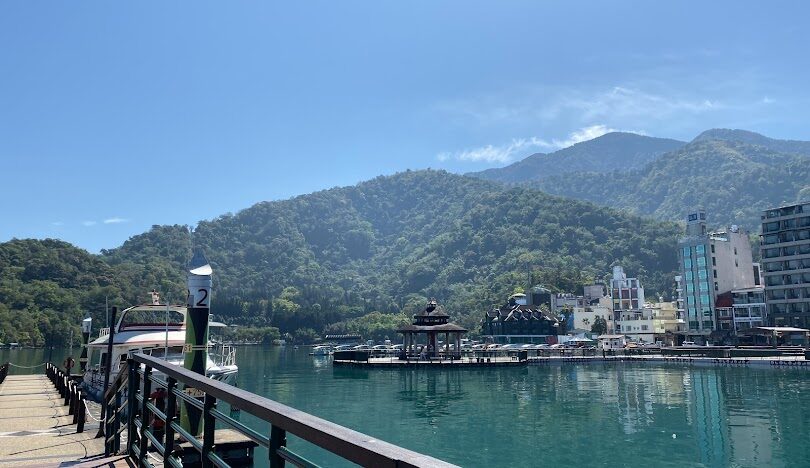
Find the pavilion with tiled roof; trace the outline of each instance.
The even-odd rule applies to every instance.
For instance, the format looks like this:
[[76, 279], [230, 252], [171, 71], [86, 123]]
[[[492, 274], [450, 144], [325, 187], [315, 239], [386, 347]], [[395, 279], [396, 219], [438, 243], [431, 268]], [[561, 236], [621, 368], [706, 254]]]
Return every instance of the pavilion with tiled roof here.
[[[427, 358], [443, 356], [448, 357], [461, 357], [461, 338], [468, 330], [449, 321], [449, 316], [439, 308], [435, 299], [431, 299], [423, 311], [413, 316], [414, 320], [412, 324], [401, 327], [397, 332], [403, 334], [403, 354], [406, 356], [418, 354], [424, 354]], [[420, 350], [416, 347], [420, 335], [426, 335], [425, 343]], [[438, 347], [438, 338], [439, 334], [444, 334], [444, 352]], [[455, 344], [452, 354], [450, 349], [451, 333]]]

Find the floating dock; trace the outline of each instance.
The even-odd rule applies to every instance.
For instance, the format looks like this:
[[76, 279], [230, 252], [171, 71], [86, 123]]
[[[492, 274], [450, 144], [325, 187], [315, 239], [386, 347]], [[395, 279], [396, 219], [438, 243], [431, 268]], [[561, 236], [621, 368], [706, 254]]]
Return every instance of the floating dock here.
[[333, 365], [338, 366], [349, 366], [369, 368], [402, 368], [425, 367], [459, 368], [478, 367], [503, 367], [526, 366], [528, 360], [510, 356], [484, 357], [463, 357], [452, 359], [438, 359], [440, 358], [426, 359], [415, 358], [403, 359], [395, 356], [387, 357], [369, 357], [365, 359], [359, 359], [347, 357], [341, 358], [337, 352], [333, 361]]

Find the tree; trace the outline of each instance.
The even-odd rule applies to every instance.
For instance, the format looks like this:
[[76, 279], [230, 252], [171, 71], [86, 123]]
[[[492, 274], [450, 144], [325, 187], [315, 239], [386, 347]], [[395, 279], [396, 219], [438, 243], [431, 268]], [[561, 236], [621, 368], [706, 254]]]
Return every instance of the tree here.
[[591, 327], [591, 332], [595, 334], [600, 335], [607, 333], [607, 322], [604, 318], [600, 316], [596, 316], [593, 324]]

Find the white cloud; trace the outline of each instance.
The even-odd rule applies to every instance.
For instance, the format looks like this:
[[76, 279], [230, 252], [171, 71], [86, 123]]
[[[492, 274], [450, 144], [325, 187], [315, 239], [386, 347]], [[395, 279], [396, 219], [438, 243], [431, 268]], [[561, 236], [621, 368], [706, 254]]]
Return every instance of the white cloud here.
[[767, 96], [766, 96], [761, 99], [762, 104], [772, 104], [776, 102], [775, 100]]
[[455, 152], [443, 152], [437, 155], [438, 161], [446, 161], [451, 159], [470, 162], [507, 163], [513, 160], [517, 154], [522, 154], [533, 148], [552, 148], [553, 144], [539, 138], [532, 137], [530, 138], [513, 139], [510, 143], [501, 145], [487, 145], [482, 147]]
[[[559, 149], [568, 147], [581, 142], [591, 140], [611, 132], [616, 132], [616, 129], [610, 128], [605, 125], [600, 124], [598, 125], [593, 125], [570, 133], [566, 139], [562, 140], [553, 140], [554, 146]], [[639, 132], [631, 132], [635, 134]]]
[[593, 139], [608, 133], [618, 131], [603, 124], [599, 124], [582, 128], [572, 132], [565, 138], [548, 140], [537, 137], [514, 139], [509, 143], [501, 145], [488, 145], [477, 148], [454, 152], [442, 152], [436, 156], [439, 161], [455, 160], [459, 161], [497, 163], [504, 164], [528, 156], [528, 152], [533, 149], [556, 150], [571, 146], [577, 143]]
[[440, 112], [459, 118], [469, 119], [480, 125], [552, 123], [563, 121], [585, 125], [592, 125], [597, 122], [610, 122], [616, 125], [636, 127], [650, 119], [674, 119], [727, 109], [742, 104], [727, 104], [716, 98], [698, 97], [672, 91], [647, 91], [644, 86], [628, 85], [608, 88], [578, 89], [559, 87], [530, 87], [467, 99], [439, 102], [435, 108]]
[[87, 227], [96, 225], [98, 223], [95, 221], [84, 221], [80, 224]]
[[52, 226], [59, 227], [64, 226], [64, 222], [60, 221], [56, 221], [51, 223]]
[[127, 219], [118, 217], [114, 217], [103, 220], [104, 225], [105, 224], [116, 224], [129, 222], [131, 220]]

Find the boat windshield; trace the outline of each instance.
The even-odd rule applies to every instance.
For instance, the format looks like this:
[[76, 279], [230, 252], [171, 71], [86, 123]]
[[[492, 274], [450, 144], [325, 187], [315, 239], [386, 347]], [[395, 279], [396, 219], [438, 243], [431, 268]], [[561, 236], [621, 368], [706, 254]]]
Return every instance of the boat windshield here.
[[184, 314], [176, 310], [161, 308], [151, 308], [147, 309], [133, 309], [128, 311], [122, 318], [120, 324], [120, 329], [138, 327], [151, 327], [164, 326], [168, 325], [174, 327], [182, 326], [184, 319]]

